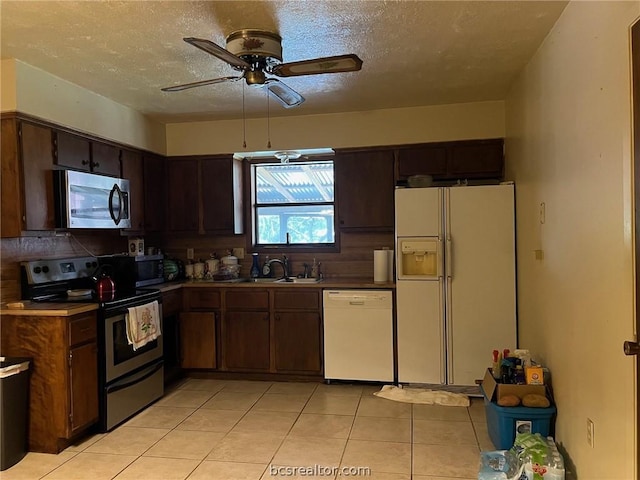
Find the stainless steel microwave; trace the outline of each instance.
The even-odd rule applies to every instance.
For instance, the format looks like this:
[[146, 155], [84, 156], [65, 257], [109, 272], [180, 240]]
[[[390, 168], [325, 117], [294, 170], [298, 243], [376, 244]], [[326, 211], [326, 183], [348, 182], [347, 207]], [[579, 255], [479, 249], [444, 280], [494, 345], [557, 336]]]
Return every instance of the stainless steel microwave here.
[[131, 224], [130, 216], [129, 185], [129, 180], [69, 170], [54, 170], [55, 213], [56, 217], [56, 228], [130, 228]]

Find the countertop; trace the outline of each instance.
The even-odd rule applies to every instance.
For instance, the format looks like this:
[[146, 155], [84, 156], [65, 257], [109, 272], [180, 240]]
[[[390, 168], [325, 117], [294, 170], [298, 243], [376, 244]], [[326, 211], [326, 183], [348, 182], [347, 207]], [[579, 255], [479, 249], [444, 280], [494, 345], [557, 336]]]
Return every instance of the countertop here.
[[98, 310], [98, 303], [50, 303], [32, 302], [24, 299], [24, 301], [8, 302], [0, 311], [0, 315], [27, 316], [72, 316], [78, 314]]
[[[181, 288], [265, 288], [305, 288], [328, 289], [395, 289], [395, 283], [374, 283], [371, 279], [361, 278], [351, 279], [324, 279], [320, 282], [310, 283], [281, 282], [227, 282], [203, 280], [192, 280], [172, 282], [150, 286], [149, 288], [157, 289], [164, 293]], [[99, 309], [98, 303], [45, 303], [22, 300], [8, 303], [0, 309], [0, 315], [29, 316], [70, 316]]]
[[187, 280], [188, 281], [166, 283], [161, 285], [153, 286], [163, 292], [173, 290], [180, 287], [189, 288], [199, 288], [203, 287], [226, 288], [300, 288], [339, 289], [395, 289], [395, 283], [391, 282], [385, 283], [374, 283], [372, 279], [360, 278], [355, 278], [351, 279], [324, 279], [318, 282], [305, 283], [287, 282], [259, 282], [235, 281]]

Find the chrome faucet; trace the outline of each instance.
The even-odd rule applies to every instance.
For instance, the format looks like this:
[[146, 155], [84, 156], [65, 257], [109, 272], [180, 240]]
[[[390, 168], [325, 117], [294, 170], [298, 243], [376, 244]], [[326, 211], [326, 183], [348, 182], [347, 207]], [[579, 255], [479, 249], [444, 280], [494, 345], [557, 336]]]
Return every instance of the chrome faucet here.
[[277, 263], [281, 265], [283, 270], [283, 277], [281, 278], [288, 279], [289, 277], [289, 270], [288, 259], [286, 255], [283, 255], [283, 259], [282, 260], [277, 258], [271, 259], [267, 262], [270, 267], [273, 263]]

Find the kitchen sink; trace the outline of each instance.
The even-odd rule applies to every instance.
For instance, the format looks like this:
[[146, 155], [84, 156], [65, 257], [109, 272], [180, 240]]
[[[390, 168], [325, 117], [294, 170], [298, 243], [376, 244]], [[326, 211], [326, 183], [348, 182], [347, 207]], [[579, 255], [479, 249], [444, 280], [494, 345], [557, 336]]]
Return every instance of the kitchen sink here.
[[309, 278], [287, 277], [289, 278], [282, 278], [276, 281], [279, 283], [317, 283], [322, 281], [322, 279], [310, 278]]
[[204, 282], [219, 283], [240, 283], [247, 282], [250, 280], [246, 278], [233, 278], [231, 279], [221, 279], [219, 280], [215, 279], [211, 279], [203, 280]]

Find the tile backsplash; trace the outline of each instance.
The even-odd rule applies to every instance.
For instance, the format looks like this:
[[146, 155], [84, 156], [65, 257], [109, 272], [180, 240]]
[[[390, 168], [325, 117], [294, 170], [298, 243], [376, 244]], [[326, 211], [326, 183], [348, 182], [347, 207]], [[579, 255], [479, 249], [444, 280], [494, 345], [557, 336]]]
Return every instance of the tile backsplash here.
[[24, 261], [41, 259], [73, 257], [88, 255], [100, 255], [121, 252], [125, 252], [127, 247], [127, 237], [121, 236], [118, 231], [106, 231], [78, 234], [73, 234], [69, 236], [54, 236], [50, 234], [43, 236], [27, 236], [15, 238], [4, 238], [0, 240], [0, 250], [1, 254], [0, 267], [0, 304], [4, 304], [9, 301], [20, 299], [20, 277], [19, 262]]

